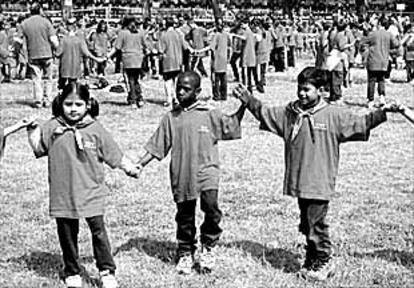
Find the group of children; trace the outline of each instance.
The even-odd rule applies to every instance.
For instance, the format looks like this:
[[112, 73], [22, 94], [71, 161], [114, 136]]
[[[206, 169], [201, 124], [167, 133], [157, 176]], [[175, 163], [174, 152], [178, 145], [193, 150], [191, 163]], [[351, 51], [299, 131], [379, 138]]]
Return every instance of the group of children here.
[[[52, 102], [52, 119], [40, 124], [37, 120], [23, 120], [0, 132], [1, 149], [6, 136], [27, 126], [30, 144], [36, 157], [48, 156], [50, 203], [50, 215], [56, 219], [58, 234], [63, 256], [66, 287], [82, 287], [77, 240], [79, 229], [79, 219], [86, 218], [92, 234], [94, 254], [103, 288], [117, 287], [116, 269], [104, 223], [104, 201], [109, 189], [104, 184], [103, 162], [112, 168], [119, 168], [131, 177], [138, 178], [145, 167], [154, 159], [161, 160], [171, 152], [170, 175], [172, 194], [176, 204], [177, 240], [177, 272], [185, 274], [191, 273], [197, 261], [201, 272], [210, 272], [215, 266], [215, 248], [222, 232], [220, 225], [222, 214], [218, 202], [219, 180], [219, 166], [218, 141], [241, 139], [241, 122], [247, 108], [260, 123], [260, 128], [278, 135], [284, 139], [286, 168], [283, 193], [297, 198], [300, 212], [300, 232], [305, 235], [307, 243], [305, 260], [299, 274], [307, 279], [324, 280], [333, 272], [332, 249], [326, 217], [335, 187], [338, 168], [340, 144], [349, 141], [368, 141], [371, 130], [386, 120], [386, 112], [396, 112], [408, 109], [404, 106], [386, 105], [362, 116], [334, 105], [327, 104], [323, 97], [327, 80], [324, 72], [309, 66], [298, 75], [297, 100], [285, 106], [273, 107], [265, 105], [240, 84], [232, 94], [242, 102], [237, 112], [229, 116], [197, 99], [201, 89], [201, 77], [194, 71], [179, 73], [176, 86], [178, 105], [164, 115], [159, 126], [145, 146], [146, 154], [135, 164], [124, 155], [110, 134], [98, 121], [99, 104], [89, 93], [87, 86], [76, 82], [69, 82]], [[195, 212], [198, 200], [205, 217], [200, 229], [201, 250], [198, 260], [194, 256], [197, 248]]]

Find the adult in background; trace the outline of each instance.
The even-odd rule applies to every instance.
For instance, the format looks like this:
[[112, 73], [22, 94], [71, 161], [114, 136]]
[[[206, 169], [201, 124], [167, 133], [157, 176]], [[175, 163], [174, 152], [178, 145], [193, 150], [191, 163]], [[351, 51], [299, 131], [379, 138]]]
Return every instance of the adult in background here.
[[131, 88], [127, 100], [128, 104], [136, 104], [138, 108], [142, 107], [144, 104], [139, 80], [142, 72], [142, 65], [145, 54], [147, 54], [147, 46], [145, 42], [145, 36], [144, 31], [138, 31], [137, 22], [135, 16], [126, 16], [124, 20], [126, 28], [125, 30], [121, 30], [116, 40], [114, 49], [109, 53], [108, 58], [111, 58], [117, 51], [121, 51], [123, 65], [128, 81], [128, 86]]
[[168, 17], [166, 24], [166, 30], [161, 34], [159, 44], [159, 50], [161, 59], [164, 84], [167, 100], [164, 104], [164, 106], [168, 106], [173, 104], [173, 99], [175, 102], [175, 82], [177, 77], [181, 71], [181, 67], [183, 63], [183, 51], [188, 49], [188, 45], [185, 43], [184, 39], [174, 27], [174, 17]]
[[[111, 38], [108, 32], [108, 26], [105, 20], [101, 20], [98, 24], [97, 26], [96, 33], [93, 33], [91, 39], [93, 50], [92, 50], [95, 56], [98, 57], [102, 57], [107, 55], [108, 51], [109, 48], [111, 44], [110, 43]], [[97, 75], [100, 76], [105, 76], [106, 62], [105, 60], [104, 62], [100, 63], [97, 64]]]
[[411, 23], [406, 26], [407, 32], [403, 39], [402, 40], [401, 44], [404, 48], [404, 57], [406, 65], [407, 77], [407, 82], [410, 82], [414, 80], [414, 28]]
[[[53, 62], [52, 55], [52, 47], [58, 47], [58, 39], [53, 28], [52, 23], [41, 15], [42, 11], [41, 5], [37, 2], [35, 2], [31, 5], [30, 10], [31, 16], [22, 23], [21, 28], [25, 40], [27, 45], [28, 53], [29, 67], [32, 69], [31, 74], [34, 88], [33, 90], [34, 106], [37, 108], [46, 107], [50, 106], [52, 89], [52, 66]], [[42, 87], [42, 79], [45, 80]]]
[[368, 108], [373, 108], [374, 106], [375, 84], [378, 83], [378, 92], [381, 104], [385, 104], [385, 78], [387, 71], [390, 54], [390, 50], [398, 47], [399, 41], [389, 32], [385, 30], [387, 23], [387, 18], [383, 17], [378, 20], [378, 28], [369, 33], [367, 37], [361, 41], [361, 45], [368, 47], [367, 69], [368, 73], [368, 87], [367, 92], [368, 104]]

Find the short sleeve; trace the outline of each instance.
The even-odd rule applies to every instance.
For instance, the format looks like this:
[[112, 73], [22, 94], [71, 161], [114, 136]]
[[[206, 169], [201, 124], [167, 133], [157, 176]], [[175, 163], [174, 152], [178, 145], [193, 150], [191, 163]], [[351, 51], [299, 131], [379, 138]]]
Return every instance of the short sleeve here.
[[0, 160], [3, 156], [3, 155], [5, 147], [5, 139], [6, 141], [4, 134], [4, 129], [0, 127]]
[[54, 124], [54, 120], [53, 119], [44, 123], [43, 125], [39, 126], [40, 132], [38, 139], [33, 139], [38, 143], [33, 143], [35, 144], [34, 153], [36, 158], [47, 156], [50, 146], [53, 133], [53, 130], [55, 126]]
[[171, 121], [168, 114], [163, 117], [159, 126], [149, 140], [145, 146], [145, 150], [159, 160], [160, 160], [166, 157], [172, 145]]
[[223, 114], [220, 110], [215, 109], [210, 111], [210, 116], [212, 127], [212, 131], [214, 135], [217, 140], [232, 140], [241, 138], [241, 125], [240, 121], [236, 115], [228, 116]]
[[370, 132], [369, 134], [370, 129], [367, 125], [366, 116], [364, 115], [358, 115], [349, 111], [343, 110], [338, 113], [338, 136], [340, 142], [357, 141], [367, 141], [369, 138]]
[[263, 106], [261, 107], [260, 108], [260, 129], [274, 133], [282, 137], [284, 136], [284, 125], [283, 125], [285, 117], [285, 112], [286, 108], [284, 107], [273, 107]]
[[123, 154], [117, 143], [115, 141], [112, 136], [104, 127], [97, 123], [100, 127], [99, 136], [98, 157], [112, 169], [121, 167], [121, 165]]

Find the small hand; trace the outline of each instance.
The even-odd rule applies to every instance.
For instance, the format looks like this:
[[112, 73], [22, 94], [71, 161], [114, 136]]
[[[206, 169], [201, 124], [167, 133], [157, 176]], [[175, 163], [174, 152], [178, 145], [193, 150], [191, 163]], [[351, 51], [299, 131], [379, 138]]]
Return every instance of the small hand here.
[[142, 169], [138, 169], [138, 167], [135, 167], [126, 173], [127, 175], [136, 179], [138, 179], [140, 176], [142, 172]]
[[381, 107], [382, 110], [386, 112], [396, 113], [398, 112], [402, 112], [404, 109], [403, 105], [394, 100], [395, 101], [390, 101], [382, 106]]
[[240, 100], [245, 104], [247, 104], [249, 100], [249, 98], [253, 95], [251, 95], [250, 91], [248, 91], [247, 87], [242, 84], [240, 84], [233, 90], [232, 94], [234, 97]]

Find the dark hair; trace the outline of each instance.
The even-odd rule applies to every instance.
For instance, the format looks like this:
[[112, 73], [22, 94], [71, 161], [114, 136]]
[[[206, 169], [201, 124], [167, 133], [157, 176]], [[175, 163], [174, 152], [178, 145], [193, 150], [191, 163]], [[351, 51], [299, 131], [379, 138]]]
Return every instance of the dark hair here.
[[101, 20], [98, 24], [97, 26], [96, 33], [103, 33], [107, 32], [108, 28], [106, 22], [103, 20]]
[[313, 85], [317, 88], [324, 87], [328, 84], [328, 80], [326, 72], [322, 70], [318, 69], [314, 67], [305, 67], [300, 73], [297, 78], [298, 84], [304, 84], [309, 83]]
[[187, 71], [180, 73], [177, 78], [177, 80], [186, 77], [188, 77], [192, 79], [194, 84], [194, 88], [197, 89], [201, 87], [201, 78], [199, 74], [194, 71]]
[[96, 99], [90, 96], [89, 89], [87, 85], [77, 82], [70, 82], [69, 84], [65, 85], [62, 92], [57, 95], [54, 99], [52, 103], [52, 114], [56, 117], [63, 116], [63, 103], [66, 98], [71, 94], [75, 93], [84, 101], [85, 101], [88, 107], [87, 113], [94, 118], [99, 115], [99, 104]]
[[33, 2], [31, 6], [30, 7], [30, 13], [33, 15], [39, 15], [41, 11], [41, 7], [42, 8], [40, 3], [38, 2]]

